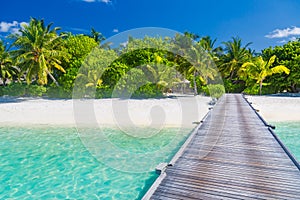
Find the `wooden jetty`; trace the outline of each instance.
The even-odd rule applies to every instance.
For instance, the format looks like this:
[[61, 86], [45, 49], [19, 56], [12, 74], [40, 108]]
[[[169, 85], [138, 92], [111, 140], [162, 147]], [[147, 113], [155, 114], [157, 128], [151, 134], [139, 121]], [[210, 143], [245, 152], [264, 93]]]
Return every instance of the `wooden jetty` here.
[[270, 127], [259, 115], [241, 94], [226, 94], [222, 98], [214, 107], [184, 145], [143, 198], [144, 199], [237, 199], [300, 199], [300, 167], [296, 160], [278, 139]]

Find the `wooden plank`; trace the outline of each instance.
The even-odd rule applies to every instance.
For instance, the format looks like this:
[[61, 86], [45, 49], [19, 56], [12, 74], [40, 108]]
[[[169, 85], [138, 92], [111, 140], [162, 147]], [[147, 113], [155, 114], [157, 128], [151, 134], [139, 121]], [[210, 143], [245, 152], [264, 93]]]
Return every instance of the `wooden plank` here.
[[185, 146], [177, 160], [172, 162], [173, 166], [168, 167], [165, 172], [165, 177], [160, 183], [150, 199], [300, 199], [300, 174], [299, 170], [289, 155], [273, 136], [270, 131], [268, 125], [253, 109], [240, 94], [228, 94], [223, 97], [206, 117], [203, 123], [190, 140]]

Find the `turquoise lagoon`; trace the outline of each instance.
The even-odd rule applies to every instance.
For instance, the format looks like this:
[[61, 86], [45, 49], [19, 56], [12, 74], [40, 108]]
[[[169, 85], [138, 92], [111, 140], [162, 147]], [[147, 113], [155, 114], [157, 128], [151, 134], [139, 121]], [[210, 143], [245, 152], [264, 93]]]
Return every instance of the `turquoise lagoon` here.
[[[122, 171], [122, 165], [117, 169], [97, 158], [93, 156], [83, 143], [75, 128], [40, 127], [32, 128], [22, 128], [0, 127], [0, 199], [140, 199], [149, 188], [158, 176], [154, 171], [155, 166], [161, 162], [167, 162], [172, 158], [191, 131], [190, 129], [166, 128], [160, 131], [160, 133], [149, 138], [139, 138], [129, 137], [120, 130], [112, 128], [103, 129], [104, 134], [113, 145], [128, 151], [134, 154], [140, 154], [157, 151], [155, 159], [132, 159], [129, 152], [127, 160], [132, 165], [145, 166], [144, 172], [136, 172], [124, 169]], [[299, 161], [300, 159], [300, 122], [275, 122], [276, 128], [275, 132], [282, 141]], [[111, 150], [108, 149], [101, 149], [105, 155]], [[153, 163], [149, 168], [149, 162]], [[150, 131], [145, 129], [139, 131]], [[166, 146], [170, 148], [162, 148]]]
[[270, 123], [273, 124], [276, 126], [275, 132], [276, 134], [279, 138], [285, 145], [299, 162], [300, 160], [300, 121], [296, 122], [280, 122]]
[[[162, 162], [168, 162], [177, 151], [191, 131], [191, 129], [180, 130], [177, 128], [166, 128], [160, 131], [160, 133], [149, 138], [134, 138], [126, 136], [123, 132], [113, 128], [107, 128], [103, 130], [111, 143], [134, 154], [146, 152], [157, 152], [155, 160], [149, 159], [152, 163], [151, 167], [145, 163], [145, 169], [139, 173], [120, 168], [115, 169], [93, 156], [87, 149], [78, 135], [76, 129], [72, 128], [43, 127], [33, 128], [23, 128], [1, 127], [0, 130], [0, 199], [140, 199], [157, 177], [154, 166]], [[130, 153], [127, 160], [131, 165], [137, 164], [142, 167], [144, 162], [149, 162], [147, 158], [139, 160], [131, 160]], [[171, 148], [160, 148], [168, 145]], [[104, 154], [110, 152], [107, 148]]]

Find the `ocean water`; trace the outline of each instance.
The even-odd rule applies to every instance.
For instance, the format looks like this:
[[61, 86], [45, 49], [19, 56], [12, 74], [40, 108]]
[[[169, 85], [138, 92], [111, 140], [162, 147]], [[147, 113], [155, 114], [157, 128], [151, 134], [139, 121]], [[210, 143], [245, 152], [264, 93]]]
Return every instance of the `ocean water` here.
[[283, 142], [298, 161], [299, 163], [300, 159], [300, 121], [296, 122], [282, 122], [270, 123], [273, 124], [276, 126], [275, 132], [276, 134], [282, 142]]
[[[78, 135], [76, 130], [72, 128], [53, 128], [49, 127], [29, 128], [22, 128], [0, 127], [0, 199], [140, 199], [157, 177], [154, 171], [156, 165], [162, 162], [168, 162], [176, 152], [189, 134], [191, 130], [189, 129], [180, 130], [176, 128], [166, 128], [160, 131], [160, 133], [149, 138], [140, 138], [124, 136], [123, 132], [113, 128], [106, 128], [104, 131], [110, 143], [122, 150], [129, 152], [125, 160], [127, 164], [140, 166], [146, 166], [143, 170], [139, 169], [139, 172], [129, 171], [124, 164], [124, 170], [122, 170], [122, 163], [116, 168], [105, 160], [101, 160], [91, 154]], [[155, 159], [147, 159], [142, 153], [156, 152]], [[140, 160], [132, 159], [131, 154], [137, 154], [142, 155]], [[107, 154], [110, 149], [106, 149], [102, 154]], [[150, 165], [146, 163], [152, 162]], [[163, 148], [166, 146], [170, 148]]]

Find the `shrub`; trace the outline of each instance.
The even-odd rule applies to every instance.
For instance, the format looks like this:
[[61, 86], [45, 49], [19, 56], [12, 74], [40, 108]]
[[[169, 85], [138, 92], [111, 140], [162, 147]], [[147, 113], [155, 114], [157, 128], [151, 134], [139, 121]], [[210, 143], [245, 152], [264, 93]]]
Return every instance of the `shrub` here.
[[207, 86], [209, 91], [210, 96], [213, 98], [219, 99], [225, 92], [225, 89], [223, 85], [219, 84], [211, 84]]
[[224, 79], [224, 84], [226, 91], [226, 92], [231, 93], [240, 93], [245, 89], [245, 85], [243, 81], [239, 81], [233, 82], [230, 80]]
[[103, 87], [98, 87], [96, 90], [95, 98], [99, 99], [104, 98], [111, 98], [112, 96], [112, 92], [113, 90], [107, 86], [106, 87], [102, 86]]
[[163, 97], [163, 93], [161, 89], [155, 84], [151, 83], [148, 83], [140, 87], [133, 93], [131, 97], [134, 98], [159, 98]]
[[35, 84], [30, 85], [19, 83], [12, 83], [6, 86], [1, 89], [2, 90], [1, 95], [4, 95], [16, 97], [40, 97], [45, 95], [47, 90], [46, 87], [38, 85], [33, 85]]
[[41, 97], [45, 95], [47, 91], [47, 88], [43, 86], [37, 85], [27, 85], [26, 88], [26, 96], [35, 97]]
[[16, 96], [21, 97], [26, 95], [26, 87], [27, 85], [19, 83], [12, 83], [8, 85], [2, 88], [4, 89], [2, 89], [3, 95], [4, 95], [16, 97]]
[[62, 87], [54, 86], [55, 85], [51, 86], [47, 89], [47, 96], [50, 98], [72, 98], [72, 89], [70, 89]]

